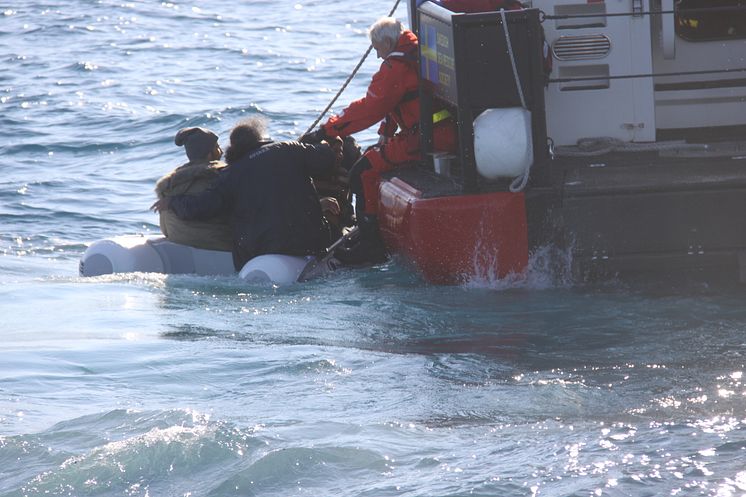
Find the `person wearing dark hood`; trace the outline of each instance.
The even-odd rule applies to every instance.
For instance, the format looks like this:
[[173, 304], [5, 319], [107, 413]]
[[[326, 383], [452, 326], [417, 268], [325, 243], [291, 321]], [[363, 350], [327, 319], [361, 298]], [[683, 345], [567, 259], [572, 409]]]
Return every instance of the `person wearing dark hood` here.
[[[157, 181], [155, 189], [158, 199], [184, 194], [192, 195], [205, 191], [217, 178], [221, 170], [226, 167], [226, 163], [220, 161], [223, 153], [218, 143], [218, 136], [211, 131], [200, 127], [189, 127], [178, 130], [174, 140], [176, 146], [184, 146], [188, 161]], [[230, 251], [232, 247], [232, 236], [227, 216], [217, 216], [213, 218], [197, 221], [180, 219], [171, 211], [161, 211], [159, 218], [161, 231], [166, 238], [174, 242], [204, 249]]]
[[341, 146], [342, 159], [341, 163], [332, 176], [313, 177], [315, 186], [321, 198], [322, 209], [333, 230], [334, 238], [339, 238], [350, 228], [354, 225], [355, 221], [354, 211], [349, 194], [349, 170], [362, 155], [361, 150], [354, 137], [348, 136], [343, 139], [336, 138], [329, 142], [338, 153]]
[[324, 217], [318, 196], [310, 176], [331, 174], [341, 158], [326, 142], [314, 145], [290, 141], [274, 142], [267, 137], [265, 122], [259, 118], [252, 118], [240, 123], [232, 130], [226, 156], [227, 165], [211, 188], [196, 196], [180, 195], [160, 199], [150, 208], [157, 212], [172, 210], [180, 219], [204, 219], [220, 214], [229, 215], [233, 236], [233, 264], [238, 272], [251, 259], [262, 254], [311, 255], [322, 253], [332, 242], [329, 226]]
[[[350, 264], [369, 262], [380, 262], [386, 259], [386, 252], [378, 230], [377, 216], [378, 206], [378, 190], [381, 174], [392, 169], [412, 164], [421, 159], [419, 132], [420, 111], [419, 94], [418, 42], [413, 32], [404, 29], [400, 22], [390, 17], [384, 17], [375, 22], [369, 29], [371, 43], [377, 54], [383, 61], [378, 72], [374, 74], [365, 96], [353, 102], [339, 114], [333, 116], [315, 131], [307, 135], [301, 141], [310, 141], [349, 136], [382, 121], [378, 131], [380, 138], [378, 144], [369, 148], [351, 169], [349, 179], [351, 192], [356, 196], [356, 214], [360, 232], [360, 239], [356, 250], [339, 250], [338, 259]], [[452, 152], [456, 150], [456, 134], [453, 119], [445, 109], [434, 109], [433, 122], [433, 137], [435, 150]]]

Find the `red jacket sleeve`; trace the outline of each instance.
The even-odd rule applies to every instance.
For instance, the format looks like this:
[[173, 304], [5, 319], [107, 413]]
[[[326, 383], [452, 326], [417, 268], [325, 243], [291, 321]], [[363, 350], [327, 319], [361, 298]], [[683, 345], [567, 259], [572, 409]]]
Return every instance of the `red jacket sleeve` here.
[[406, 91], [405, 82], [406, 71], [411, 70], [404, 62], [393, 59], [384, 61], [379, 70], [373, 77], [365, 96], [353, 102], [339, 114], [331, 117], [323, 127], [328, 136], [347, 136], [367, 128], [380, 121], [397, 106], [402, 99]]

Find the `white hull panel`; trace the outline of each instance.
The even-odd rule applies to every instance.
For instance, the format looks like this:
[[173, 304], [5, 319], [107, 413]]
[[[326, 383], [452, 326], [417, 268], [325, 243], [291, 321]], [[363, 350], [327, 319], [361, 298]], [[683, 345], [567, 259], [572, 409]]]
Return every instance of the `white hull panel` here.
[[[142, 272], [153, 272], [167, 274], [227, 275], [236, 274], [230, 252], [201, 249], [174, 243], [161, 236], [151, 237], [136, 235], [127, 235], [97, 241], [90, 245], [81, 258], [79, 268], [80, 275], [85, 277], [119, 273]], [[310, 256], [302, 257], [274, 254], [267, 254], [255, 258], [247, 262], [240, 272], [238, 276], [246, 281], [285, 284], [294, 283], [307, 265], [315, 259]]]

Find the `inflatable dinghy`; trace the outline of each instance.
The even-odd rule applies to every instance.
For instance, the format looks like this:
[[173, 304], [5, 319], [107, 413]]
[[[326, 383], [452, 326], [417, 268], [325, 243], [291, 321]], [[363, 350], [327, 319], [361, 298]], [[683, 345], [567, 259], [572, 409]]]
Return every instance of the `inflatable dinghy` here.
[[[79, 263], [79, 274], [86, 277], [117, 273], [140, 272], [153, 272], [167, 274], [226, 275], [236, 274], [230, 252], [201, 249], [175, 243], [161, 236], [126, 235], [97, 241], [90, 245], [84, 253]], [[288, 284], [321, 276], [338, 268], [340, 263], [328, 255], [318, 259], [312, 256], [301, 257], [276, 254], [267, 254], [256, 257], [247, 262], [238, 274], [242, 280], [254, 282], [269, 282], [279, 284]]]

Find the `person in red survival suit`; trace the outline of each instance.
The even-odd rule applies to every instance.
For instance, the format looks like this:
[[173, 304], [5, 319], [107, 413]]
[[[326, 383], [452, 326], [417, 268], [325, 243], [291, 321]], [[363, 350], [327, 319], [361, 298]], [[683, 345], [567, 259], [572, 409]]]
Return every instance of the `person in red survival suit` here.
[[[399, 21], [390, 17], [384, 17], [375, 22], [369, 29], [369, 37], [378, 57], [383, 60], [379, 70], [374, 74], [365, 96], [352, 102], [341, 113], [333, 116], [317, 130], [307, 135], [307, 139], [316, 141], [329, 137], [344, 137], [368, 128], [374, 124], [382, 121], [379, 131], [380, 138], [377, 144], [369, 148], [350, 170], [350, 191], [356, 195], [356, 214], [361, 238], [353, 251], [340, 251], [335, 255], [345, 263], [381, 262], [386, 259], [386, 253], [378, 231], [377, 217], [378, 203], [378, 191], [381, 174], [394, 168], [410, 165], [421, 158], [419, 132], [420, 108], [419, 96], [418, 41], [413, 32], [404, 29]], [[437, 151], [456, 151], [456, 134], [454, 124], [447, 113], [438, 112], [433, 131], [434, 147]]]

